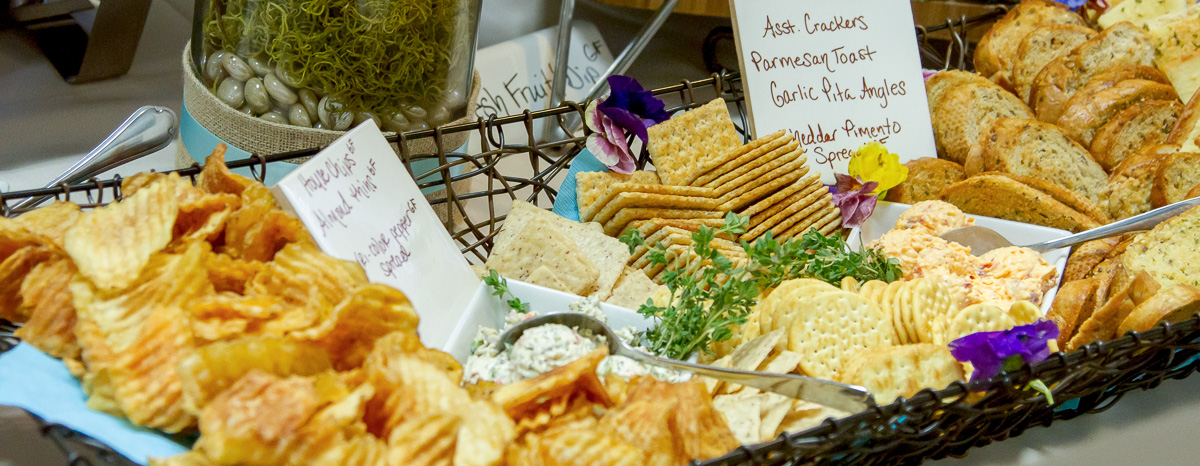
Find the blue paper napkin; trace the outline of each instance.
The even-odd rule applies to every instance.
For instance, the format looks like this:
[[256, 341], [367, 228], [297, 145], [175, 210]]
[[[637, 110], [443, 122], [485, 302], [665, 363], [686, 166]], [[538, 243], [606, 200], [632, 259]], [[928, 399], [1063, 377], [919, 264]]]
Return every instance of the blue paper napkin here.
[[174, 442], [163, 433], [135, 426], [126, 420], [92, 410], [86, 406], [86, 397], [79, 383], [70, 373], [62, 362], [25, 343], [21, 344], [0, 355], [0, 404], [22, 408], [50, 422], [64, 425], [89, 436], [111, 447], [116, 452], [137, 463], [145, 465], [150, 457], [163, 458], [186, 452], [188, 447]]
[[575, 174], [579, 172], [597, 172], [610, 171], [607, 167], [600, 162], [585, 148], [574, 158], [566, 176], [560, 187], [552, 209], [554, 213], [570, 220], [579, 221], [576, 180]]

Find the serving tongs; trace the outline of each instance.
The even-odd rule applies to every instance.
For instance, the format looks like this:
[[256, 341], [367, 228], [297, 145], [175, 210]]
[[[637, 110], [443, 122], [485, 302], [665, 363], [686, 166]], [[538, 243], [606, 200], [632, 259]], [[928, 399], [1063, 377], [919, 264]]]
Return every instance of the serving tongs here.
[[[175, 113], [168, 108], [157, 106], [143, 106], [130, 115], [121, 125], [95, 148], [85, 155], [81, 159], [44, 187], [51, 188], [64, 184], [76, 184], [166, 147], [178, 132], [179, 120]], [[25, 199], [12, 207], [12, 211], [25, 211], [33, 208], [55, 196], [39, 196]]]
[[[1200, 205], [1200, 198], [1192, 198], [1172, 204], [1110, 224], [1052, 240], [1028, 245], [1019, 246], [1041, 252], [1077, 245], [1085, 242], [1152, 229], [1157, 225], [1186, 211]], [[1014, 246], [1008, 239], [991, 229], [980, 226], [966, 226], [947, 231], [940, 235], [941, 238], [970, 248], [972, 254], [978, 256], [997, 248]]]
[[678, 370], [686, 371], [730, 383], [739, 384], [853, 413], [861, 411], [875, 405], [872, 395], [861, 387], [790, 374], [781, 374], [721, 368], [664, 358], [636, 350], [621, 340], [607, 325], [588, 315], [572, 312], [563, 312], [544, 315], [521, 322], [503, 333], [499, 338], [499, 345], [503, 348], [511, 347], [527, 329], [553, 323], [591, 332], [595, 335], [604, 337], [610, 354], [629, 358], [642, 363]]

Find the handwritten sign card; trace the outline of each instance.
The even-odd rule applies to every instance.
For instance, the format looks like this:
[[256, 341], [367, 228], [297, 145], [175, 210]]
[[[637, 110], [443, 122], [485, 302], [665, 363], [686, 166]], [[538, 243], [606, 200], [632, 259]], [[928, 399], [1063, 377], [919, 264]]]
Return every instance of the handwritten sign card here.
[[814, 0], [730, 0], [734, 31], [754, 136], [763, 135], [785, 128], [799, 141], [811, 165], [821, 172], [823, 183], [834, 183], [834, 172], [843, 173], [856, 148], [869, 141], [880, 141], [904, 161], [936, 154], [914, 29], [910, 2], [897, 0], [864, 0], [842, 1]]
[[419, 332], [423, 343], [430, 347], [442, 347], [466, 309], [479, 281], [404, 166], [374, 123], [368, 120], [342, 137], [286, 176], [272, 189], [278, 199], [301, 219], [323, 251], [334, 257], [361, 264], [371, 282], [389, 285], [405, 293], [420, 316]]

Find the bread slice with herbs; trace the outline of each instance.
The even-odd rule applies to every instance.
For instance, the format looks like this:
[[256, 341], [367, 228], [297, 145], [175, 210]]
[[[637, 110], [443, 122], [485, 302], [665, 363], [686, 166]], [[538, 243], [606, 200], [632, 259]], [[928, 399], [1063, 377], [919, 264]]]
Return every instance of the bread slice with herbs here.
[[984, 173], [969, 178], [946, 188], [940, 195], [941, 200], [951, 203], [967, 213], [1063, 229], [1076, 232], [1098, 227], [1100, 223], [1056, 200], [1052, 196], [1013, 179], [999, 174]]
[[1155, 208], [1185, 200], [1187, 193], [1200, 184], [1200, 153], [1194, 152], [1180, 152], [1172, 155], [1165, 159], [1159, 166], [1155, 176], [1151, 193], [1151, 203]]
[[1001, 118], [993, 122], [986, 135], [980, 138], [978, 149], [983, 170], [1001, 172], [1043, 179], [1081, 195], [1094, 204], [1099, 202], [1101, 192], [1107, 183], [1108, 175], [1083, 147], [1070, 139], [1056, 126], [1029, 119]]
[[925, 157], [910, 161], [904, 164], [908, 169], [908, 176], [901, 184], [888, 190], [885, 197], [887, 201], [911, 204], [927, 200], [936, 200], [943, 189], [952, 184], [962, 181], [965, 177], [962, 166], [949, 160]]
[[1111, 87], [1089, 95], [1078, 93], [1068, 101], [1067, 105], [1057, 122], [1068, 136], [1086, 147], [1090, 145], [1096, 131], [1105, 123], [1127, 108], [1142, 102], [1150, 100], [1178, 101], [1174, 88], [1170, 85], [1142, 79], [1129, 79], [1118, 82]]
[[1155, 58], [1155, 63], [1170, 79], [1180, 96], [1186, 99], [1195, 94], [1200, 85], [1200, 4], [1193, 4], [1184, 9], [1155, 18], [1146, 23], [1147, 29], [1158, 51]]
[[1111, 173], [1116, 166], [1139, 149], [1148, 145], [1156, 145], [1165, 142], [1184, 106], [1175, 100], [1153, 100], [1139, 103], [1124, 110], [1097, 129], [1091, 143], [1090, 151], [1097, 162]]
[[1156, 174], [1161, 164], [1178, 150], [1178, 146], [1166, 145], [1148, 145], [1127, 157], [1113, 169], [1109, 177], [1108, 184], [1101, 195], [1101, 206], [1114, 221], [1120, 220], [1152, 210], [1151, 194]]
[[1025, 36], [1018, 48], [1012, 74], [1013, 91], [1024, 101], [1028, 103], [1034, 78], [1050, 62], [1068, 54], [1075, 48], [1095, 36], [1098, 32], [1088, 27], [1071, 24], [1056, 24], [1037, 28]]
[[1200, 286], [1200, 250], [1197, 246], [1197, 239], [1200, 239], [1200, 206], [1191, 209], [1156, 226], [1150, 231], [1134, 238], [1120, 259], [1121, 263], [1134, 275], [1144, 272], [1148, 273], [1164, 287], [1178, 283]]
[[1055, 183], [1040, 178], [1001, 172], [991, 172], [1007, 177], [1050, 195], [1054, 199], [1094, 220], [1101, 225], [1110, 223], [1110, 218], [1104, 210], [1087, 198], [1076, 192], [1068, 190]]
[[1006, 87], [1011, 85], [1011, 74], [1017, 59], [1018, 50], [1023, 38], [1039, 27], [1060, 24], [1084, 26], [1085, 22], [1082, 17], [1066, 8], [1060, 3], [1048, 1], [1032, 0], [1019, 3], [989, 29], [980, 40], [975, 52], [974, 59], [976, 70], [981, 74]]
[[1196, 92], [1188, 101], [1167, 138], [1167, 144], [1172, 144], [1179, 145], [1181, 150], [1192, 151], [1200, 151], [1200, 92]]
[[967, 71], [955, 70], [948, 70], [944, 71], [940, 71], [931, 76], [924, 82], [927, 93], [927, 99], [931, 114], [933, 113], [937, 102], [946, 90], [972, 83], [979, 84], [987, 84], [992, 83], [987, 78], [977, 73]]
[[1112, 68], [1124, 66], [1153, 66], [1155, 49], [1149, 36], [1141, 29], [1127, 22], [1121, 22], [1110, 27], [1078, 46], [1068, 54], [1051, 61], [1036, 76], [1031, 87], [1029, 102], [1039, 120], [1046, 122], [1056, 122], [1064, 109], [1068, 100], [1096, 74]]
[[937, 149], [940, 157], [962, 164], [966, 159], [973, 145], [978, 141], [980, 133], [987, 129], [998, 118], [1032, 118], [1032, 112], [1014, 95], [994, 84], [972, 83], [948, 89], [940, 96], [931, 115]]

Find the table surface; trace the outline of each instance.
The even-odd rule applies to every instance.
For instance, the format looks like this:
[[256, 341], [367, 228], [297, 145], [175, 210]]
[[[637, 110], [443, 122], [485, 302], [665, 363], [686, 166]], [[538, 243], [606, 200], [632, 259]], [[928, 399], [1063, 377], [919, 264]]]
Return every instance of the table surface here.
[[[82, 153], [102, 139], [138, 106], [152, 104], [179, 109], [182, 91], [178, 54], [190, 30], [191, 1], [183, 0], [154, 1], [134, 66], [129, 75], [120, 79], [77, 86], [64, 84], [28, 40], [16, 32], [0, 30], [0, 142], [0, 178], [16, 189], [39, 187], [72, 163]], [[1195, 464], [1200, 462], [1200, 442], [1195, 440], [1195, 423], [1200, 417], [1200, 376], [1178, 381], [1167, 381], [1152, 391], [1130, 393], [1110, 410], [1055, 424], [1049, 428], [1035, 427], [1017, 438], [971, 450], [965, 458], [940, 460], [931, 464], [1027, 464], [1031, 465], [1164, 464]], [[653, 87], [675, 83], [682, 77], [706, 76], [698, 57], [702, 37], [722, 20], [675, 14], [645, 53], [659, 59], [639, 61], [629, 73]], [[557, 1], [491, 0], [485, 2], [480, 44], [484, 46], [553, 24]], [[8, 410], [0, 409], [0, 465], [55, 464], [59, 457], [34, 440], [30, 425]], [[611, 47], [618, 50], [636, 32], [649, 12], [623, 10], [583, 1], [576, 14], [601, 26]], [[125, 174], [152, 169], [173, 169], [173, 146], [119, 170]]]

